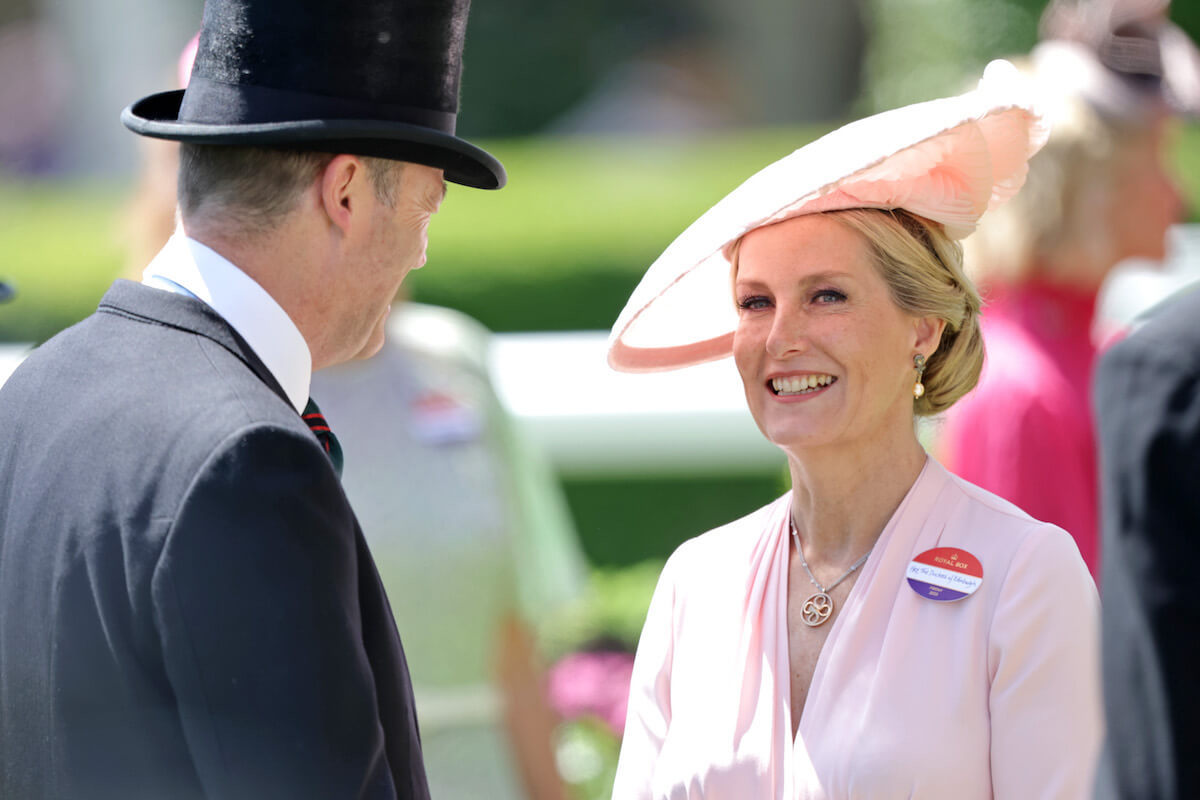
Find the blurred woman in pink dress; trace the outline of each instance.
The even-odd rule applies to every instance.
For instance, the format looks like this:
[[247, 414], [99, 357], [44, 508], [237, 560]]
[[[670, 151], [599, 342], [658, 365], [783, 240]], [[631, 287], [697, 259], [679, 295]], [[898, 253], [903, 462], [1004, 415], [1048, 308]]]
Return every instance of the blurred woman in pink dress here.
[[977, 294], [963, 273], [959, 244], [984, 211], [1013, 195], [1047, 133], [1010, 64], [991, 64], [977, 91], [904, 108], [853, 123], [769, 166], [719, 203], [676, 240], [645, 275], [613, 329], [609, 359], [615, 368], [633, 371], [676, 368], [733, 354], [752, 413], [764, 435], [787, 454], [793, 489], [771, 505], [681, 545], [664, 568], [639, 643], [614, 798], [872, 798], [1080, 798], [1088, 796], [1101, 733], [1095, 589], [1071, 536], [951, 474], [926, 455], [917, 439], [913, 418], [941, 412], [975, 385], [983, 357]]
[[988, 357], [978, 388], [949, 413], [937, 448], [949, 467], [966, 479], [1013, 502], [1040, 519], [1059, 525], [1073, 535], [1094, 576], [1099, 574], [1098, 479], [1090, 395], [1091, 376], [1098, 350], [1114, 333], [1095, 324], [1097, 296], [1106, 278], [1122, 260], [1136, 258], [1159, 262], [1166, 256], [1166, 231], [1182, 217], [1182, 199], [1167, 161], [1173, 109], [1200, 111], [1200, 56], [1186, 34], [1166, 21], [1166, 0], [1107, 0], [1091, 3], [1057, 0], [1049, 5], [1042, 24], [1046, 39], [1033, 50], [1023, 68], [1042, 90], [1043, 108], [1053, 122], [1050, 140], [1031, 162], [1027, 185], [1014, 201], [987, 218], [967, 243], [968, 265], [985, 298], [984, 331]]

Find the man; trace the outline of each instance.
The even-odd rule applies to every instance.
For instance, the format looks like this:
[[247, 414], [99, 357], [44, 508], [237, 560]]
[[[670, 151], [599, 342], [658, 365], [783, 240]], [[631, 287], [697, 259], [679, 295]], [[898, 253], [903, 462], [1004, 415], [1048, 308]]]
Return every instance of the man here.
[[504, 185], [504, 170], [490, 155], [453, 136], [467, 0], [209, 0], [189, 89], [150, 96], [128, 108], [122, 119], [137, 133], [182, 141], [179, 195], [182, 228], [146, 270], [143, 285], [117, 281], [94, 315], [38, 348], [0, 390], [0, 413], [7, 423], [0, 459], [0, 797], [171, 798], [425, 798], [428, 791], [405, 657], [372, 559], [334, 470], [339, 449], [308, 400], [310, 371], [379, 349], [389, 304], [406, 272], [424, 263], [427, 224], [442, 202], [446, 180], [489, 189]]
[[1106, 746], [1099, 773], [1097, 798], [1173, 800], [1200, 797], [1200, 763], [1194, 755], [1200, 743], [1200, 683], [1195, 676], [1200, 659], [1200, 582], [1195, 571], [1200, 558], [1200, 323], [1200, 289], [1194, 286], [1158, 309], [1149, 320], [1102, 357], [1096, 378], [1096, 406], [1101, 454], [1104, 559], [1102, 589], [1104, 694], [1108, 721]]

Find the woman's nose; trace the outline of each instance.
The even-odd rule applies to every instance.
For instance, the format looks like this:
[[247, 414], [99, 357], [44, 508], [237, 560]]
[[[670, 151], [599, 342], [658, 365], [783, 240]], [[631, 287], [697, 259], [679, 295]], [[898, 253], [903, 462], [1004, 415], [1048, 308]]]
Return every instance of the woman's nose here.
[[781, 308], [775, 316], [766, 343], [766, 349], [769, 355], [775, 358], [780, 359], [805, 352], [809, 344], [807, 326], [803, 317], [800, 313]]

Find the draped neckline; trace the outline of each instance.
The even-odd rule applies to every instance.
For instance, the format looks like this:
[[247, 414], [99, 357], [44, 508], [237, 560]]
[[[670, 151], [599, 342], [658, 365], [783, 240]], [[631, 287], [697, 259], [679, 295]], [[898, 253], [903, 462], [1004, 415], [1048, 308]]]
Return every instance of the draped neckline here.
[[782, 703], [783, 721], [789, 744], [784, 767], [786, 783], [792, 786], [798, 773], [811, 772], [813, 768], [805, 743], [805, 738], [819, 735], [820, 718], [824, 707], [837, 700], [822, 692], [822, 687], [828, 680], [829, 662], [835, 658], [840, 645], [862, 616], [864, 596], [872, 591], [873, 584], [883, 565], [904, 568], [911, 557], [911, 547], [925, 526], [924, 522], [946, 482], [945, 470], [933, 459], [927, 456], [922, 469], [884, 527], [835, 619], [819, 652], [794, 736], [791, 708], [790, 656], [786, 600], [788, 588], [788, 564], [790, 552], [790, 534], [791, 492], [787, 493], [776, 507], [767, 528], [767, 538], [776, 542], [773, 567], [782, 576], [783, 594], [783, 611], [778, 621], [777, 642], [781, 642], [783, 671], [778, 670], [780, 660], [777, 652], [775, 679], [786, 681], [776, 692]]

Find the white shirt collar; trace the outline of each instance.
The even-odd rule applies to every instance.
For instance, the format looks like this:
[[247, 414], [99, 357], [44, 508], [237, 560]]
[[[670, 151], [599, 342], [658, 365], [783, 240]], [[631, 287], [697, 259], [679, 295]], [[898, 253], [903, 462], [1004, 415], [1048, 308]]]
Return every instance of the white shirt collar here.
[[284, 390], [291, 404], [301, 413], [308, 402], [312, 368], [311, 352], [299, 329], [280, 305], [253, 279], [215, 251], [177, 230], [165, 246], [143, 272], [142, 283], [172, 291], [180, 289], [207, 304], [231, 325], [253, 350]]

